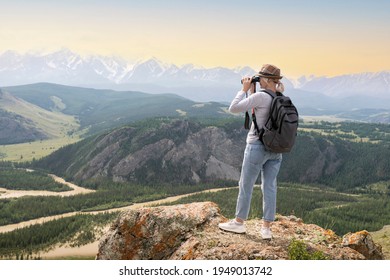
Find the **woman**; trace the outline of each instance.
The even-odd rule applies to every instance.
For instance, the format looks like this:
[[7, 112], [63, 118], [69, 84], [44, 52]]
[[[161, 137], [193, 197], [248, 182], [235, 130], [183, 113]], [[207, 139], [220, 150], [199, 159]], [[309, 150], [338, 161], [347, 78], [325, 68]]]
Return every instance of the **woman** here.
[[[239, 184], [239, 192], [236, 207], [235, 219], [228, 222], [219, 224], [219, 228], [228, 231], [238, 233], [245, 233], [246, 230], [244, 222], [248, 217], [253, 188], [260, 171], [262, 184], [261, 188], [263, 193], [263, 222], [261, 230], [262, 239], [272, 239], [272, 233], [270, 227], [275, 218], [276, 208], [276, 201], [277, 187], [276, 178], [280, 168], [283, 155], [266, 151], [259, 139], [257, 131], [252, 123], [246, 139], [246, 145]], [[245, 112], [254, 109], [258, 126], [260, 128], [264, 125], [268, 118], [272, 97], [264, 91], [254, 92], [254, 85], [251, 77], [244, 77], [242, 81], [242, 90], [238, 92], [230, 106], [229, 111], [233, 113]], [[284, 88], [283, 84], [279, 81], [282, 77], [280, 74], [280, 69], [273, 65], [265, 64], [261, 69], [258, 75], [260, 78], [259, 82], [262, 89], [274, 92], [283, 92]], [[250, 89], [251, 95], [246, 99], [246, 94]]]

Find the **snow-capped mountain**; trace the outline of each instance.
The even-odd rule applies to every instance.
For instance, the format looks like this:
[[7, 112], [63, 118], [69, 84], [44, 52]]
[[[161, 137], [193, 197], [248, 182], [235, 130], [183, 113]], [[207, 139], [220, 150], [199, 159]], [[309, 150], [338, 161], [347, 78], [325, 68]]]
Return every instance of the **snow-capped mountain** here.
[[390, 71], [380, 71], [382, 72], [368, 73], [362, 73], [332, 77], [303, 77], [298, 80], [297, 88], [310, 91], [320, 92], [333, 97], [339, 97], [355, 95], [368, 95], [374, 97], [390, 97]]
[[[138, 90], [153, 93], [169, 92], [178, 94], [197, 101], [230, 101], [240, 87], [240, 78], [245, 75], [252, 75], [258, 71], [248, 67], [237, 67], [233, 69], [222, 67], [207, 68], [190, 64], [179, 66], [161, 61], [156, 58], [152, 58], [132, 63], [118, 57], [108, 57], [93, 55], [84, 57], [67, 49], [63, 49], [56, 52], [45, 54], [33, 53], [19, 54], [13, 51], [6, 51], [0, 55], [0, 86], [5, 86], [44, 82], [48, 82], [69, 85], [110, 88], [124, 90]], [[345, 97], [353, 95], [372, 96], [390, 98], [390, 70], [374, 73], [364, 73], [331, 77], [304, 76], [296, 80], [290, 80], [285, 77], [283, 81], [287, 90], [293, 89], [294, 94], [300, 91], [315, 92], [331, 97]]]
[[23, 84], [41, 82], [48, 82], [68, 84], [70, 85], [82, 83], [86, 81], [96, 82], [109, 81], [107, 78], [97, 73], [99, 68], [93, 66], [92, 62], [68, 50], [62, 50], [57, 52], [45, 55], [35, 54], [27, 54], [21, 55], [12, 51], [8, 51], [1, 55], [0, 56], [0, 83], [2, 86]]
[[114, 57], [92, 56], [83, 57], [66, 49], [48, 54], [26, 54], [22, 55], [12, 51], [8, 51], [0, 55], [0, 84], [4, 86], [37, 82], [49, 82], [76, 85], [116, 84], [139, 83], [152, 83], [156, 84], [167, 85], [173, 82], [178, 84], [205, 81], [219, 83], [229, 83], [236, 82], [245, 74], [255, 73], [256, 72], [248, 67], [232, 69], [220, 67], [208, 69], [188, 64], [181, 67], [175, 65], [162, 62], [155, 58], [145, 60], [132, 64], [120, 58]]

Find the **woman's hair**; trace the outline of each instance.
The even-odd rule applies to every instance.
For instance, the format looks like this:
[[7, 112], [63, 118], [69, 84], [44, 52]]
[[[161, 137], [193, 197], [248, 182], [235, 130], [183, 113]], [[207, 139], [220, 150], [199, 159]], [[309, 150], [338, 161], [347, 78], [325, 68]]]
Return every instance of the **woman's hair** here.
[[276, 84], [278, 84], [280, 81], [280, 79], [267, 78], [268, 83], [270, 81], [271, 81]]
[[282, 82], [280, 82], [280, 79], [272, 78], [266, 78], [262, 77], [268, 85], [271, 81], [272, 82], [274, 83], [276, 87], [276, 91], [280, 93], [283, 93], [284, 91], [284, 86]]
[[260, 77], [264, 79], [267, 84], [270, 84], [268, 83], [273, 82], [274, 84], [278, 84], [280, 81], [280, 79], [270, 78]]

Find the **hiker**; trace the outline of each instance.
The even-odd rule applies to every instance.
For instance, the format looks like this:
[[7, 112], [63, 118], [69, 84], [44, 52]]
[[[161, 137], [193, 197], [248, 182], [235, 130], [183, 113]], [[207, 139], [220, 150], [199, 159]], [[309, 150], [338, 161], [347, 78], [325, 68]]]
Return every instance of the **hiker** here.
[[[277, 180], [276, 180], [281, 164], [283, 154], [270, 152], [265, 149], [252, 122], [251, 126], [246, 139], [246, 145], [239, 184], [239, 192], [237, 200], [235, 218], [226, 223], [220, 223], [218, 228], [228, 231], [238, 233], [245, 233], [246, 230], [244, 222], [248, 217], [253, 189], [256, 180], [261, 171], [261, 179], [262, 183], [261, 187], [263, 195], [263, 221], [261, 231], [262, 238], [268, 240], [272, 238], [272, 233], [270, 227], [275, 218], [276, 208]], [[280, 69], [273, 65], [265, 64], [257, 75], [253, 77], [244, 77], [242, 80], [242, 90], [239, 91], [231, 103], [229, 111], [233, 113], [245, 112], [254, 108], [257, 124], [261, 128], [268, 119], [272, 97], [265, 92], [259, 91], [254, 93], [255, 85], [251, 80], [254, 78], [259, 81], [261, 89], [275, 92], [283, 92], [284, 86], [279, 80], [283, 78], [280, 74]], [[250, 96], [246, 98], [248, 91], [250, 91]]]

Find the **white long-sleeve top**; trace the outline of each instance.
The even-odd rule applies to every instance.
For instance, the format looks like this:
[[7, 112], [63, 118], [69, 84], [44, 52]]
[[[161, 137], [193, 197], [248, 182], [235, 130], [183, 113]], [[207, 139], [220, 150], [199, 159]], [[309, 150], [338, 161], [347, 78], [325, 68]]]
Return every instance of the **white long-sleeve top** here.
[[[265, 92], [260, 91], [250, 95], [247, 99], [245, 91], [239, 91], [236, 96], [230, 104], [229, 111], [233, 113], [248, 112], [251, 116], [252, 108], [256, 109], [255, 110], [256, 120], [258, 126], [260, 130], [267, 120], [269, 115], [269, 112], [272, 100], [271, 96]], [[251, 121], [251, 126], [247, 136], [246, 142], [252, 144], [260, 142], [254, 125]]]

